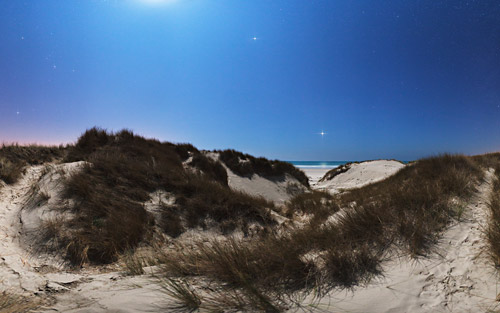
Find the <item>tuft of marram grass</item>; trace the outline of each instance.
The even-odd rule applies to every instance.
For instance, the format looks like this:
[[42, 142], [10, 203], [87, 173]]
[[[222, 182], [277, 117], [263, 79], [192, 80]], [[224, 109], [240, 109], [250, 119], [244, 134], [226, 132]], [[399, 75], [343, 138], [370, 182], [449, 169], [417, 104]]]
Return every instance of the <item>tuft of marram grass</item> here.
[[165, 292], [168, 296], [175, 301], [166, 306], [166, 309], [171, 312], [193, 312], [199, 309], [202, 303], [202, 300], [200, 296], [185, 280], [179, 279], [173, 279], [168, 277], [161, 280], [162, 287]]

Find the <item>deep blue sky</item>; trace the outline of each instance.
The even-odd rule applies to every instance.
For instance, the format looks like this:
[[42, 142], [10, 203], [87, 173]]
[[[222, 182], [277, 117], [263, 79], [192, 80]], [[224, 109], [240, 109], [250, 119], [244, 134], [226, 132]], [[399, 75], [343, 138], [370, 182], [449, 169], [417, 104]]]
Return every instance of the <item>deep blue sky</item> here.
[[175, 142], [190, 142], [202, 149], [232, 148], [257, 155], [288, 160], [343, 160], [383, 158], [413, 159], [442, 152], [480, 153], [500, 150], [500, 1], [363, 0], [280, 0], [114, 0], [45, 0], [41, 1], [1, 1], [0, 6], [0, 142], [72, 143], [85, 129], [95, 125], [112, 130], [128, 128], [142, 135]]

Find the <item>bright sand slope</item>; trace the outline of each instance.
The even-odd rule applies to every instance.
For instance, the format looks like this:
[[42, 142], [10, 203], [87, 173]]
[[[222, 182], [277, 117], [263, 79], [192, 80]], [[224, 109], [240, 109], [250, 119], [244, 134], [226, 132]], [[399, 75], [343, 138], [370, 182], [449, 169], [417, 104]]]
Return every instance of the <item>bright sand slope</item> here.
[[427, 257], [415, 260], [405, 256], [395, 257], [384, 264], [384, 276], [365, 286], [356, 287], [350, 291], [344, 291], [334, 292], [320, 301], [317, 308], [335, 312], [361, 312], [365, 313], [400, 312], [422, 313], [427, 312], [492, 312], [500, 308], [500, 304], [496, 300], [499, 289], [497, 272], [487, 254], [486, 240], [483, 231], [487, 225], [488, 215], [488, 198], [491, 191], [492, 170], [480, 185], [476, 194], [465, 210], [462, 218], [447, 229], [432, 254]]
[[358, 188], [368, 184], [380, 181], [394, 174], [406, 165], [398, 161], [390, 160], [377, 160], [373, 161], [367, 161], [359, 163], [354, 163], [347, 165], [350, 168], [345, 172], [337, 175], [331, 179], [322, 179], [313, 187], [316, 189], [328, 191], [334, 193], [347, 189]]

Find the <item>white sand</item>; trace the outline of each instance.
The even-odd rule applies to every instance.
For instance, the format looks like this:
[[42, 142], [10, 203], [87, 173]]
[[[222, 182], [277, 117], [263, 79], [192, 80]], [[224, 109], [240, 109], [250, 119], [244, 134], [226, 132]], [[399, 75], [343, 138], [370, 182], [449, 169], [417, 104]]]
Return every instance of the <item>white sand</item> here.
[[316, 185], [317, 185], [319, 181], [327, 172], [331, 170], [331, 168], [301, 168], [299, 167], [307, 176], [309, 179], [310, 186], [314, 189]]
[[492, 170], [487, 175], [486, 181], [481, 184], [476, 196], [467, 207], [462, 221], [456, 223], [446, 230], [441, 241], [436, 248], [437, 253], [432, 254], [429, 258], [414, 260], [407, 257], [397, 258], [384, 264], [384, 277], [377, 280], [364, 287], [357, 287], [352, 291], [346, 291], [334, 292], [320, 302], [318, 307], [327, 311], [356, 313], [409, 312], [413, 313], [436, 312], [488, 312], [500, 307], [499, 302], [495, 301], [499, 291], [498, 274], [491, 261], [486, 254], [486, 241], [483, 235], [483, 231], [486, 226], [488, 215], [487, 203], [491, 188]]
[[[296, 178], [286, 173], [282, 179], [269, 179], [255, 174], [250, 177], [239, 176], [233, 172], [221, 161], [221, 163], [226, 170], [228, 177], [228, 186], [234, 190], [240, 191], [256, 197], [261, 197], [276, 204], [280, 205], [291, 199], [295, 195], [305, 192], [308, 189], [300, 183]], [[210, 152], [206, 151], [205, 155], [214, 160], [219, 160], [219, 154], [216, 152]]]
[[347, 172], [339, 174], [331, 179], [319, 181], [314, 187], [315, 189], [324, 190], [332, 193], [336, 193], [343, 190], [357, 188], [376, 182], [380, 181], [394, 174], [405, 166], [403, 163], [391, 160], [376, 160], [374, 161], [367, 161], [359, 163], [355, 163], [351, 164], [349, 169]]
[[228, 184], [231, 188], [248, 194], [254, 196], [261, 197], [269, 201], [275, 202], [277, 204], [282, 204], [290, 199], [295, 195], [306, 191], [306, 187], [301, 184], [297, 179], [288, 174], [286, 174], [283, 180], [271, 180], [255, 174], [250, 177], [244, 177], [234, 174], [231, 170], [226, 167], [228, 178]]
[[24, 196], [31, 186], [37, 179], [42, 169], [42, 166], [37, 166], [28, 169], [26, 174], [20, 182], [14, 186], [6, 185], [0, 189], [0, 253], [1, 258], [0, 269], [0, 291], [10, 291], [25, 294], [32, 294], [38, 291], [39, 287], [44, 284], [44, 278], [34, 270], [41, 265], [37, 257], [32, 256], [25, 250], [21, 247], [19, 234], [21, 227], [19, 215], [20, 210], [25, 200]]

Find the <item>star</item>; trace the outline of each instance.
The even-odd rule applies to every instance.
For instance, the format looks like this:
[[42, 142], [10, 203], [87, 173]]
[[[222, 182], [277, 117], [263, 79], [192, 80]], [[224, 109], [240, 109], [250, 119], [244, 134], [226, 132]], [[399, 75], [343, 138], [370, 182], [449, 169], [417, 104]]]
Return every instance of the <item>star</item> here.
[[18, 111], [17, 110], [16, 115], [19, 115], [21, 113]]
[[25, 39], [24, 36], [21, 36], [21, 40], [24, 40]]
[[252, 40], [256, 41], [258, 38], [257, 37], [253, 37]]
[[322, 130], [319, 134], [323, 137], [324, 137], [324, 135], [328, 134]]
[[53, 65], [53, 69], [56, 69], [58, 67], [55, 65]]

